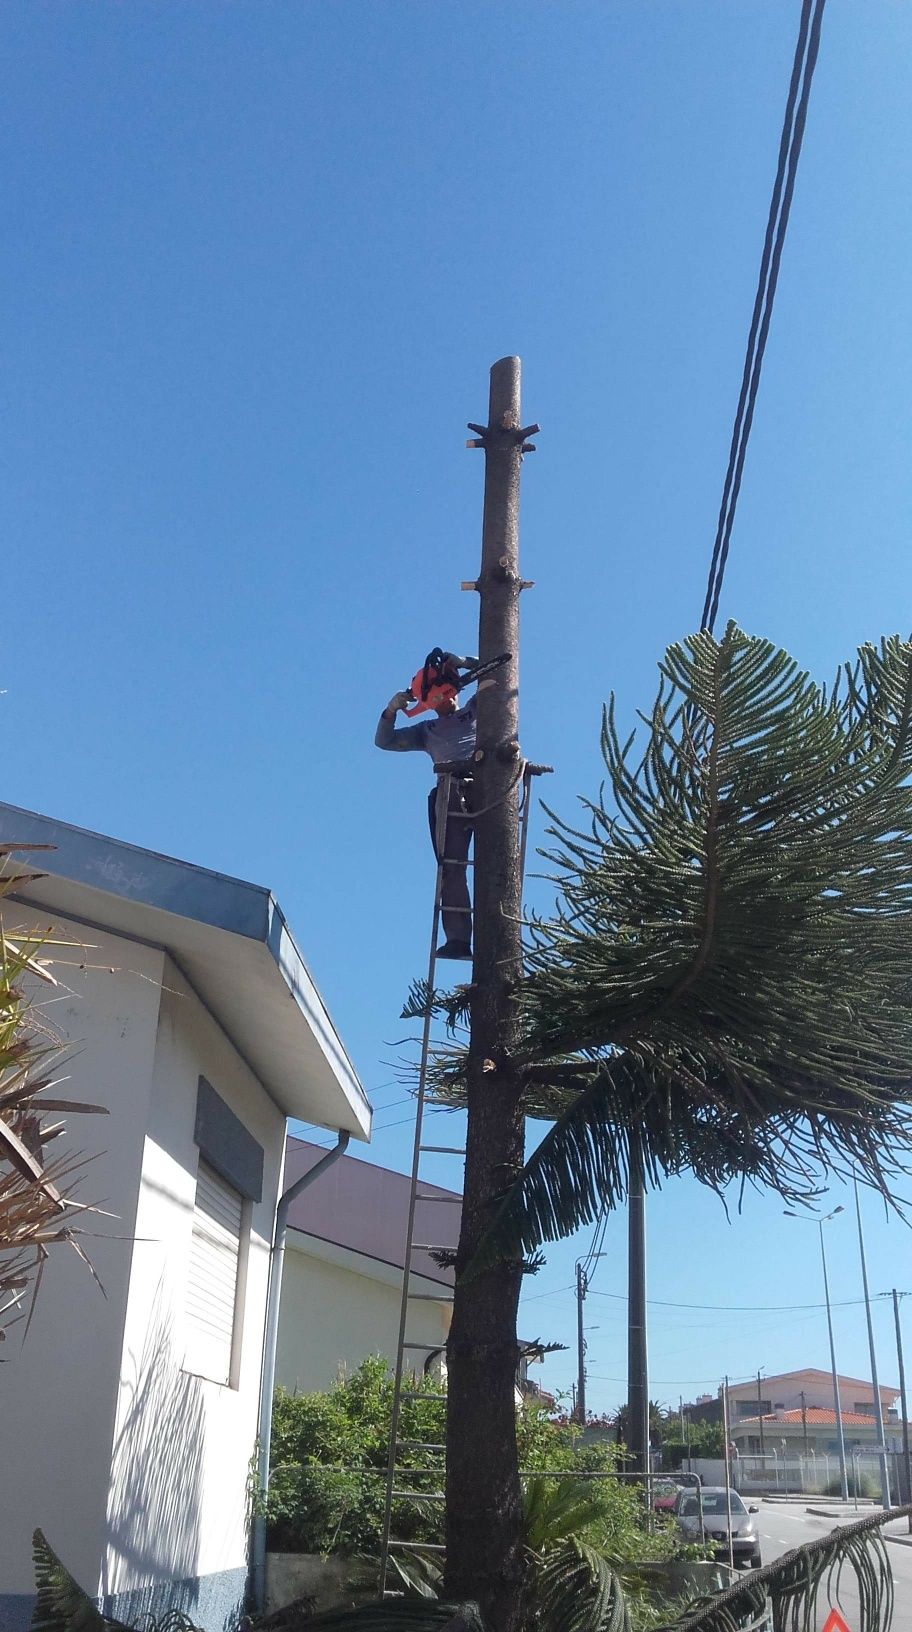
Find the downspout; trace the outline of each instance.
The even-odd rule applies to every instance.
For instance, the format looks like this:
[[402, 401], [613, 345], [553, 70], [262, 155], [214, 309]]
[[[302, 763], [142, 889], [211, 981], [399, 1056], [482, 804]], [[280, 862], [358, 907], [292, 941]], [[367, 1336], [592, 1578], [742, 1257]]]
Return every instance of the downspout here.
[[[280, 1299], [288, 1215], [292, 1202], [344, 1154], [350, 1139], [348, 1131], [339, 1130], [337, 1145], [285, 1190], [278, 1203], [270, 1262], [258, 1422], [257, 1483], [258, 1505], [262, 1509], [268, 1489], [272, 1414]], [[264, 1512], [258, 1511], [254, 1518], [253, 1535], [252, 1597], [254, 1612], [262, 1613], [265, 1607], [266, 1525]]]

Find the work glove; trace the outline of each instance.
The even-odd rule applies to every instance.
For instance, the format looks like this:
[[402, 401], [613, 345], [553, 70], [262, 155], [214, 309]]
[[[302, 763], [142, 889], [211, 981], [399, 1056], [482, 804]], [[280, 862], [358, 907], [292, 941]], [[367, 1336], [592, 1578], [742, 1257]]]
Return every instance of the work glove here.
[[384, 712], [392, 714], [405, 709], [414, 703], [414, 699], [410, 690], [407, 689], [396, 692], [390, 699]]
[[478, 666], [478, 659], [470, 656], [461, 656], [447, 651], [444, 655], [444, 660], [455, 668], [462, 669], [472, 669]]

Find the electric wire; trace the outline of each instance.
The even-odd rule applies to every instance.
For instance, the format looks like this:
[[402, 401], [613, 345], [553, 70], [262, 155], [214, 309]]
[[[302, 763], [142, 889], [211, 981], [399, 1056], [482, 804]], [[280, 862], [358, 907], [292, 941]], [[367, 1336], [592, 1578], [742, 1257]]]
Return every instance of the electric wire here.
[[[826, 1309], [826, 1302], [778, 1305], [756, 1305], [699, 1304], [652, 1299], [646, 1301], [653, 1307], [679, 1308], [690, 1310], [722, 1311], [739, 1313], [746, 1312], [765, 1312], [776, 1313]], [[830, 1300], [830, 1308], [857, 1306], [865, 1302], [864, 1297], [846, 1300]], [[594, 1295], [624, 1302], [628, 1299], [625, 1294], [596, 1291]], [[891, 1298], [891, 1293], [872, 1294], [870, 1302]]]
[[711, 632], [715, 625], [767, 341], [804, 132], [810, 91], [818, 54], [825, 0], [803, 0], [797, 41], [781, 137], [778, 160], [745, 359], [701, 623], [701, 627]]

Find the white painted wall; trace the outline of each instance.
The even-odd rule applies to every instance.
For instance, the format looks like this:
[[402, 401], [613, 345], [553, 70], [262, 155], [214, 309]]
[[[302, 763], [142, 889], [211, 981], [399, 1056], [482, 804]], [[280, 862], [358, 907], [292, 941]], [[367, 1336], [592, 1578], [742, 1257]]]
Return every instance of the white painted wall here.
[[[64, 1067], [60, 1096], [105, 1104], [109, 1116], [74, 1116], [48, 1154], [79, 1151], [94, 1157], [79, 1180], [79, 1198], [103, 1205], [114, 1217], [85, 1219], [87, 1230], [104, 1232], [105, 1238], [84, 1241], [106, 1296], [73, 1251], [63, 1246], [51, 1249], [30, 1332], [23, 1342], [23, 1323], [10, 1329], [2, 1351], [0, 1440], [0, 1594], [32, 1593], [31, 1536], [38, 1525], [80, 1580], [90, 1589], [95, 1585], [104, 1542], [108, 1480], [145, 1124], [151, 1087], [163, 956], [159, 951], [58, 918], [51, 933], [86, 944], [54, 951], [59, 990], [36, 986], [42, 1017], [72, 1049]], [[48, 918], [7, 902], [3, 908], [4, 926], [48, 929]]]
[[[401, 1273], [390, 1266], [375, 1265], [370, 1275], [351, 1267], [356, 1254], [347, 1254], [347, 1264], [332, 1260], [344, 1256], [296, 1231], [289, 1231], [285, 1256], [277, 1350], [276, 1381], [296, 1393], [326, 1390], [343, 1370], [350, 1374], [367, 1355], [383, 1354], [395, 1365], [401, 1296]], [[418, 1341], [444, 1345], [451, 1315], [448, 1304], [418, 1301], [410, 1305], [408, 1334]], [[425, 1357], [419, 1353], [408, 1357], [420, 1372]], [[415, 1283], [415, 1289], [433, 1290], [433, 1283]]]
[[[171, 962], [166, 960], [138, 1208], [124, 1346], [124, 1366], [117, 1407], [109, 1514], [109, 1535], [101, 1590], [114, 1593], [168, 1578], [204, 1577], [243, 1567], [246, 1561], [245, 1494], [249, 1461], [254, 1451], [271, 1232], [284, 1157], [285, 1119]], [[203, 1074], [265, 1150], [263, 1199], [252, 1207], [238, 1388], [221, 1385], [183, 1371], [185, 1293], [198, 1158], [194, 1135], [198, 1075]]]

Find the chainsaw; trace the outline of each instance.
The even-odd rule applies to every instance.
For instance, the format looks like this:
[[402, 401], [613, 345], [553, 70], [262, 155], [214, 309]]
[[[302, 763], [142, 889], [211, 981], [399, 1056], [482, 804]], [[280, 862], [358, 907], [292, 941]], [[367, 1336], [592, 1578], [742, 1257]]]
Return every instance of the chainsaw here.
[[485, 678], [510, 662], [512, 653], [504, 653], [483, 663], [474, 664], [464, 675], [459, 675], [447, 661], [448, 655], [438, 646], [429, 653], [422, 668], [417, 671], [407, 687], [415, 701], [415, 706], [404, 710], [407, 717], [412, 718], [426, 711], [433, 711], [456, 699], [457, 695], [467, 686]]

